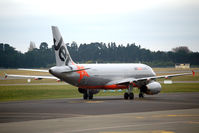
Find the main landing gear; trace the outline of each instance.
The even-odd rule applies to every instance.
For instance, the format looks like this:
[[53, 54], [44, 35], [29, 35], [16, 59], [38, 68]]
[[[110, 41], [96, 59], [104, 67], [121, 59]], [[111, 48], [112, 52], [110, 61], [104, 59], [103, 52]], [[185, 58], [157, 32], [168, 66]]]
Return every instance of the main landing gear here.
[[134, 99], [134, 94], [132, 93], [126, 93], [128, 92], [124, 93], [124, 99], [127, 99], [125, 100], [130, 99]]
[[99, 93], [100, 90], [98, 89], [90, 89], [78, 88], [79, 93], [83, 94], [83, 99], [85, 100], [89, 99], [93, 99], [93, 95]]
[[[134, 98], [134, 93], [132, 92], [133, 90], [133, 85], [129, 85], [128, 92], [124, 93], [124, 99], [128, 100], [127, 99], [133, 100]], [[143, 93], [142, 89], [140, 89], [139, 98], [144, 98], [144, 91]]]
[[86, 90], [83, 95], [83, 99], [85, 100], [89, 99], [93, 99], [93, 93], [92, 93], [88, 90]]
[[134, 93], [132, 92], [133, 88], [133, 86], [131, 85], [129, 85], [128, 92], [124, 93], [124, 99], [127, 99], [125, 100], [129, 99], [133, 100], [134, 98]]

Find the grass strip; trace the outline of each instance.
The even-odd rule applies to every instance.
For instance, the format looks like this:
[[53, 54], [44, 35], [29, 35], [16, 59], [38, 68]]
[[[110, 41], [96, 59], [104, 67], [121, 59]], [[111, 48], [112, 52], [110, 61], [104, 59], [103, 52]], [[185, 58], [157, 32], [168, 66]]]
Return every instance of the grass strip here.
[[[54, 86], [46, 85], [41, 85], [43, 86], [35, 85], [27, 86], [23, 85], [25, 86], [0, 86], [0, 101], [9, 101], [28, 100], [32, 100], [47, 99], [66, 98], [73, 98], [82, 97], [82, 94], [79, 93], [76, 87], [74, 87], [70, 85], [52, 85]], [[165, 93], [184, 92], [199, 92], [199, 85], [198, 83], [182, 84], [177, 83], [175, 84], [162, 84], [162, 92], [160, 93]], [[120, 92], [117, 91], [113, 92], [107, 91], [106, 93], [102, 91], [96, 95], [94, 96], [110, 96], [123, 95], [123, 93], [127, 90], [123, 90]], [[134, 93], [139, 93], [139, 91], [136, 87], [136, 89], [134, 89]]]

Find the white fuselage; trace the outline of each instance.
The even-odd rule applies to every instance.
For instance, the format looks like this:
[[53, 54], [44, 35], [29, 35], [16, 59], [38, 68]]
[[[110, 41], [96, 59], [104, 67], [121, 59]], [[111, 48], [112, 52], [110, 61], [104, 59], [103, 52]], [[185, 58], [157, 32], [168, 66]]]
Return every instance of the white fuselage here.
[[[131, 63], [133, 64], [76, 64], [68, 66], [56, 66], [50, 69], [50, 73], [64, 81], [75, 86], [85, 88], [105, 89], [109, 89], [109, 85], [111, 89], [117, 89], [110, 85], [114, 85], [114, 82], [129, 78], [138, 78], [155, 76], [155, 74], [153, 70], [149, 66], [142, 64], [137, 64]], [[67, 70], [74, 70], [82, 69], [86, 69], [85, 70], [73, 72], [67, 72]], [[123, 89], [126, 86], [122, 86]]]

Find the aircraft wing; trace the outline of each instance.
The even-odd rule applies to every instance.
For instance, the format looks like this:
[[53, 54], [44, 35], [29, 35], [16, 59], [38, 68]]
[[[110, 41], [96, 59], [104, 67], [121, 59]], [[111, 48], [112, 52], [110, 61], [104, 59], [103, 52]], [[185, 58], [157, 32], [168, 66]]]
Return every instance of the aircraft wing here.
[[[50, 76], [40, 76], [26, 75], [20, 75], [6, 74], [5, 72], [5, 78], [9, 77], [22, 78], [30, 78], [38, 80], [45, 79], [52, 79], [61, 80], [57, 78], [58, 77]], [[49, 70], [34, 69], [28, 69], [18, 68], [20, 69], [16, 69], [19, 70], [29, 71], [42, 72], [49, 72]], [[66, 71], [61, 72], [63, 73], [67, 73], [80, 71], [89, 69], [91, 68], [85, 68], [83, 69], [74, 70]]]
[[192, 73], [188, 73], [174, 74], [168, 75], [154, 76], [150, 77], [138, 78], [128, 78], [118, 81], [114, 81], [117, 83], [114, 83], [119, 85], [124, 84], [132, 84], [130, 83], [134, 84], [142, 82], [143, 84], [147, 84], [148, 83], [152, 80], [159, 79], [159, 78], [163, 78], [167, 79], [173, 77], [187, 75], [193, 75], [194, 77], [195, 73], [193, 70]]
[[9, 77], [22, 78], [29, 78], [38, 80], [43, 79], [54, 79], [59, 80], [59, 79], [53, 76], [39, 76], [25, 75], [15, 75], [9, 74], [5, 74], [5, 78]]
[[[149, 79], [153, 80], [156, 79], [163, 78], [167, 79], [173, 77], [187, 75], [193, 75], [194, 77], [195, 73], [193, 70], [192, 73], [185, 73], [177, 74], [165, 75], [157, 76], [147, 77], [148, 80]], [[139, 78], [139, 80], [145, 80], [146, 78]]]
[[19, 70], [29, 71], [42, 72], [50, 72], [47, 70], [35, 69], [30, 69], [18, 68], [20, 69], [16, 69]]

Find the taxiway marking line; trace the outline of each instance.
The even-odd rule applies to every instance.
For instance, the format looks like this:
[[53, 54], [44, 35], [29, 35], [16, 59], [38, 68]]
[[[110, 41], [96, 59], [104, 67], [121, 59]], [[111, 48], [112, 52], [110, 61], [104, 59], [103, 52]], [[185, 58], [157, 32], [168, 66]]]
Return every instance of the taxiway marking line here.
[[[122, 128], [133, 127], [145, 126], [158, 125], [170, 124], [181, 123], [186, 123], [190, 124], [190, 121], [176, 121], [172, 122], [162, 122], [150, 123], [140, 124], [128, 125], [114, 126], [104, 127], [94, 128], [90, 128], [78, 130], [73, 130], [69, 132], [71, 133], [78, 132], [82, 132], [96, 130], [112, 129]], [[192, 122], [194, 122], [193, 120]]]
[[158, 130], [148, 130], [150, 131], [146, 130], [142, 131], [144, 130], [139, 130], [137, 131], [121, 131], [117, 132], [119, 131], [109, 132], [99, 132], [102, 133], [176, 133], [172, 131]]

